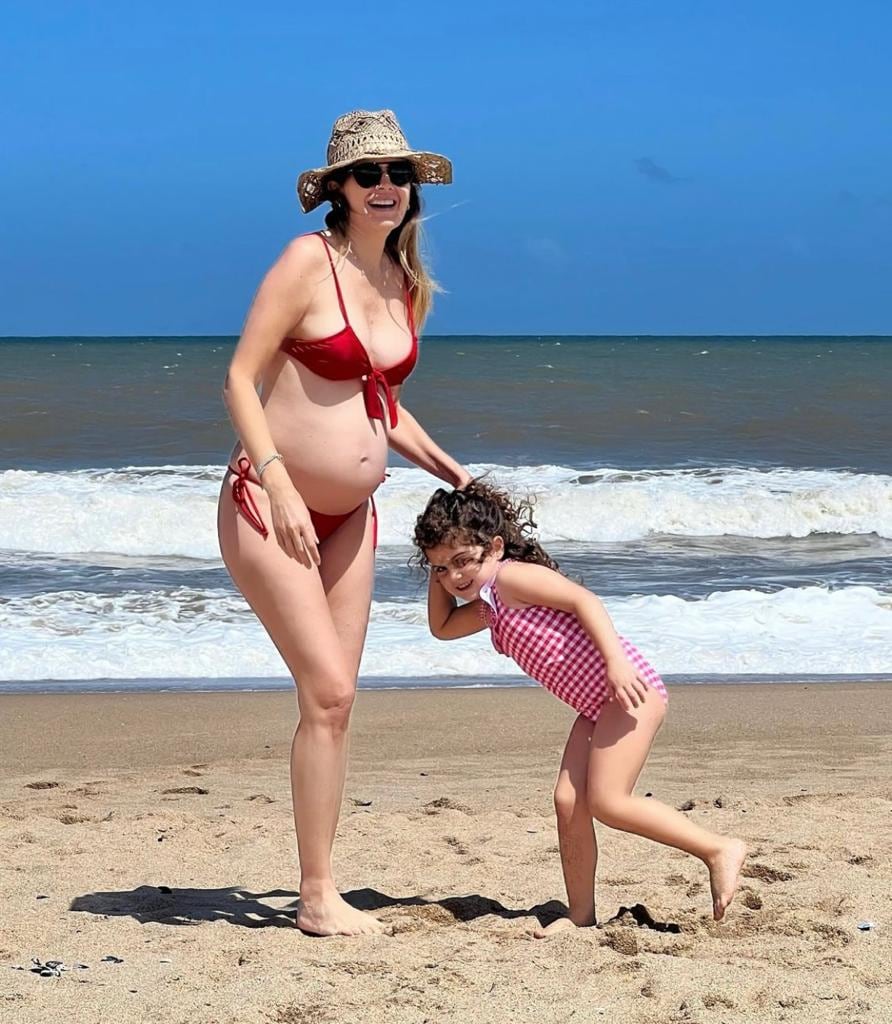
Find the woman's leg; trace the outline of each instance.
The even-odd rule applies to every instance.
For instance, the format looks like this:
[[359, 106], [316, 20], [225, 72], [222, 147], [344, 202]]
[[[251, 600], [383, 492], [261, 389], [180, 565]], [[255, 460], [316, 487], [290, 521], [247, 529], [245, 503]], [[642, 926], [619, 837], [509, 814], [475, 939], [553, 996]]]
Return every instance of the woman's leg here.
[[[374, 579], [373, 525], [368, 505], [363, 505], [330, 536], [320, 545], [321, 563], [319, 570], [333, 624], [341, 645], [355, 689], [367, 630]], [[339, 794], [339, 806], [343, 797], [347, 760], [345, 756], [337, 783]]]
[[571, 927], [594, 925], [595, 919], [594, 881], [597, 862], [597, 845], [588, 804], [587, 778], [591, 737], [595, 723], [580, 715], [571, 730], [564, 752], [554, 793], [554, 798], [562, 868], [568, 899], [568, 915], [534, 931], [536, 938], [545, 938]]
[[645, 701], [636, 709], [627, 713], [617, 701], [607, 702], [596, 723], [592, 737], [588, 781], [589, 802], [592, 815], [606, 825], [642, 836], [685, 851], [701, 859], [709, 869], [715, 920], [721, 919], [735, 892], [746, 851], [743, 841], [716, 835], [698, 826], [677, 810], [652, 799], [635, 796], [633, 791], [655, 736], [665, 716], [665, 704], [657, 692], [649, 689]]
[[[296, 923], [305, 930], [321, 934], [356, 934], [384, 929], [380, 922], [348, 905], [337, 892], [332, 875], [331, 851], [339, 814], [347, 750], [347, 730], [354, 697], [356, 677], [353, 657], [345, 652], [330, 609], [319, 569], [302, 565], [284, 554], [272, 533], [266, 541], [240, 516], [225, 487], [218, 516], [221, 551], [232, 578], [266, 629], [293, 676], [297, 686], [300, 719], [293, 744], [291, 769], [293, 804], [301, 873], [301, 900]], [[269, 500], [260, 488], [253, 489], [264, 522], [269, 522]]]

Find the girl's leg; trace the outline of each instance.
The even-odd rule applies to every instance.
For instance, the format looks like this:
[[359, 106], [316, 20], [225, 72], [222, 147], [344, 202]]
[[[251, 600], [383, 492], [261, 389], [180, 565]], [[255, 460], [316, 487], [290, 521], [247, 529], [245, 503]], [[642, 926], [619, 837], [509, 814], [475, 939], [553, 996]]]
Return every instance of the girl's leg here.
[[[218, 518], [221, 551], [232, 578], [268, 632], [296, 681], [300, 716], [292, 750], [291, 773], [293, 805], [301, 874], [301, 900], [296, 921], [302, 929], [320, 934], [357, 934], [384, 930], [380, 922], [346, 903], [338, 893], [332, 876], [331, 851], [339, 813], [347, 750], [347, 730], [356, 687], [355, 658], [345, 652], [329, 606], [319, 569], [306, 567], [285, 555], [272, 535], [266, 541], [239, 515], [226, 487], [221, 496]], [[269, 521], [268, 499], [260, 488], [255, 488], [255, 496], [264, 520]], [[245, 651], [246, 661], [250, 664], [250, 651]]]
[[580, 715], [572, 727], [564, 752], [554, 795], [562, 869], [568, 898], [568, 915], [534, 931], [536, 938], [545, 938], [571, 927], [593, 925], [595, 921], [594, 880], [597, 861], [597, 846], [587, 796], [587, 777], [591, 739], [594, 723]]
[[685, 851], [701, 859], [709, 870], [715, 920], [720, 919], [733, 898], [746, 852], [743, 841], [717, 835], [699, 827], [678, 811], [655, 800], [634, 795], [633, 791], [655, 736], [665, 716], [665, 704], [657, 692], [648, 689], [646, 700], [637, 708], [627, 713], [616, 700], [606, 704], [594, 728], [591, 746], [588, 781], [589, 802], [592, 815], [607, 826], [643, 836]]

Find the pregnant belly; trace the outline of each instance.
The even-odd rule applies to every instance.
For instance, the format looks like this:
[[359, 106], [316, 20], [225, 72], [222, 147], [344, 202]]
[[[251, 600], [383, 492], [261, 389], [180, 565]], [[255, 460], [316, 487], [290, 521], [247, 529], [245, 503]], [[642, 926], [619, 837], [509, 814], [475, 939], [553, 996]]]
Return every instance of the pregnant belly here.
[[292, 481], [308, 506], [316, 511], [328, 514], [338, 514], [352, 510], [368, 498], [382, 481], [387, 463], [388, 444], [385, 426], [380, 420], [369, 420], [361, 395], [355, 395], [347, 400], [327, 406], [316, 405], [289, 410], [267, 407], [267, 419], [277, 449], [283, 456]]

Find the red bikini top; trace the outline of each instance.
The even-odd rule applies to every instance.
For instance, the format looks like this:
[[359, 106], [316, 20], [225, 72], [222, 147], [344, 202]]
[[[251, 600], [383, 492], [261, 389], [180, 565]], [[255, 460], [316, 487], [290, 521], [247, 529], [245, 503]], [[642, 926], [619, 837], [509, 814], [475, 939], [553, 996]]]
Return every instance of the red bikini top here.
[[325, 248], [331, 268], [339, 305], [345, 325], [341, 331], [328, 338], [308, 341], [287, 337], [281, 342], [280, 349], [299, 361], [314, 373], [331, 380], [347, 380], [359, 378], [363, 381], [365, 406], [369, 418], [384, 420], [385, 416], [380, 391], [384, 392], [391, 429], [397, 425], [397, 410], [391, 388], [400, 384], [408, 377], [417, 362], [418, 345], [408, 281], [405, 288], [407, 319], [412, 338], [409, 354], [402, 360], [390, 368], [380, 369], [373, 366], [367, 351], [350, 324], [329, 244], [323, 235], [319, 234]]

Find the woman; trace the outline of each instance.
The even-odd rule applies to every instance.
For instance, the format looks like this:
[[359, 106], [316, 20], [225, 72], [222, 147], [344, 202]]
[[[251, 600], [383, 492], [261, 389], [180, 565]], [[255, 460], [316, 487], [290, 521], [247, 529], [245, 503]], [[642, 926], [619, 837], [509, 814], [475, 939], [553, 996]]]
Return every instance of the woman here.
[[445, 156], [411, 150], [392, 112], [355, 111], [336, 120], [328, 147], [328, 165], [300, 175], [297, 194], [306, 213], [328, 199], [327, 231], [295, 238], [268, 272], [255, 297], [227, 375], [224, 398], [239, 439], [219, 498], [218, 523], [221, 552], [232, 578], [270, 635], [296, 682], [300, 716], [292, 747], [291, 782], [301, 875], [297, 926], [319, 935], [371, 933], [384, 929], [380, 921], [348, 905], [337, 891], [332, 875], [331, 854], [345, 782], [348, 726], [371, 603], [376, 522], [372, 494], [384, 476], [388, 447], [456, 488], [468, 483], [469, 474], [435, 444], [399, 401], [400, 386], [417, 359], [417, 331], [429, 310], [433, 285], [419, 257], [420, 183], [450, 183], [453, 169]]

